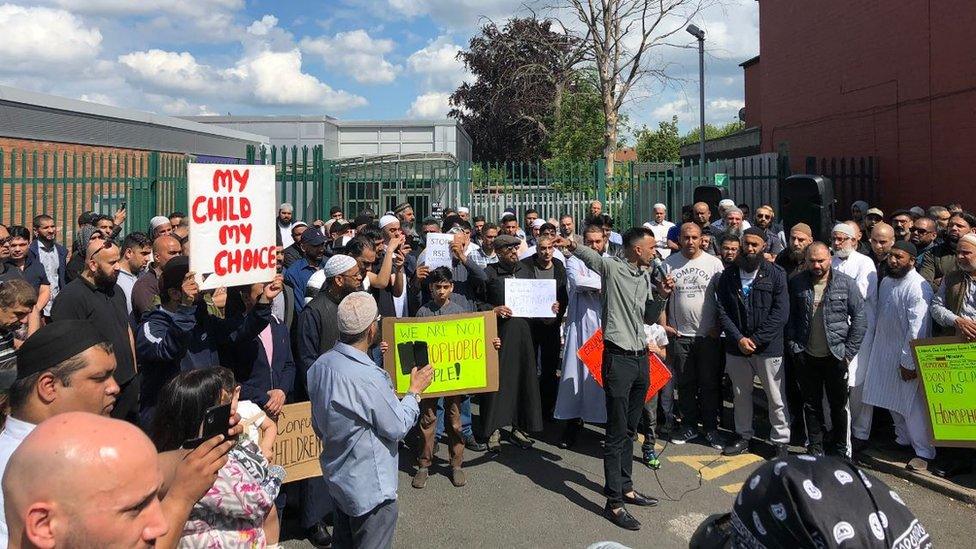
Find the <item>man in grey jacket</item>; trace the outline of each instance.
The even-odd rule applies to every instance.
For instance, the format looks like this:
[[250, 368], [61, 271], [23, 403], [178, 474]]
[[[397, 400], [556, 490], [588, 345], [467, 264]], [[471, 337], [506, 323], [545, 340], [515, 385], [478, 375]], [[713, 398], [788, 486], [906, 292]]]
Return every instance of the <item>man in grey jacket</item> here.
[[808, 453], [815, 456], [824, 456], [824, 423], [823, 396], [826, 392], [833, 429], [829, 441], [828, 451], [839, 456], [848, 456], [847, 440], [848, 418], [847, 406], [848, 392], [848, 365], [857, 354], [866, 331], [867, 324], [863, 298], [854, 279], [832, 268], [829, 248], [824, 243], [814, 242], [805, 251], [805, 268], [789, 280], [790, 314], [786, 330], [787, 347], [793, 358], [803, 399], [803, 410], [809, 440]]

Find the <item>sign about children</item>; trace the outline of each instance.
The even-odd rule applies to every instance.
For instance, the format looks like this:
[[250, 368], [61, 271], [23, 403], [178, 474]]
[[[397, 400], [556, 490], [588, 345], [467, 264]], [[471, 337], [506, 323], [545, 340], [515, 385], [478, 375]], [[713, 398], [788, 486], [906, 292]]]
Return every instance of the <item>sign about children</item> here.
[[426, 236], [426, 246], [424, 249], [424, 255], [423, 264], [427, 265], [432, 270], [442, 266], [452, 268], [452, 260], [450, 247], [454, 239], [454, 234], [434, 233], [428, 233]]
[[382, 322], [383, 341], [389, 344], [383, 360], [384, 367], [393, 379], [396, 393], [403, 396], [409, 388], [411, 368], [430, 364], [434, 371], [433, 381], [422, 396], [433, 397], [493, 392], [498, 390], [498, 353], [491, 343], [497, 336], [497, 323], [493, 312], [476, 313], [419, 318], [384, 318]]
[[202, 290], [272, 281], [276, 272], [275, 197], [274, 166], [254, 165], [227, 165], [190, 163], [188, 167], [188, 199], [190, 222], [190, 239], [194, 246], [190, 258], [190, 270], [196, 273], [197, 282]]
[[542, 318], [553, 318], [557, 315], [552, 310], [553, 304], [557, 302], [556, 289], [556, 280], [536, 280], [508, 278], [505, 282], [505, 305], [511, 309], [513, 317]]
[[315, 433], [311, 423], [311, 409], [310, 402], [304, 401], [283, 406], [277, 422], [277, 436], [273, 447], [274, 453], [274, 463], [283, 467], [286, 472], [285, 482], [291, 482], [308, 478], [322, 476], [322, 472], [319, 458], [322, 451], [322, 442]]
[[916, 340], [912, 342], [916, 363], [926, 402], [934, 443], [941, 446], [976, 447], [976, 343], [967, 343], [957, 336]]

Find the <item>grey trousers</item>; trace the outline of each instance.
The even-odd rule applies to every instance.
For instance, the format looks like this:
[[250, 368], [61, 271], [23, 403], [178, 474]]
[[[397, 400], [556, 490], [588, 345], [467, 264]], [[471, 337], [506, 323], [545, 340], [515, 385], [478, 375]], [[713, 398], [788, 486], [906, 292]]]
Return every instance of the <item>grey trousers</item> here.
[[747, 440], [754, 436], [753, 421], [753, 377], [758, 376], [767, 398], [769, 420], [772, 428], [770, 438], [774, 443], [788, 443], [790, 439], [790, 430], [786, 415], [784, 403], [785, 389], [785, 374], [781, 357], [737, 356], [726, 353], [726, 370], [733, 384], [735, 429], [738, 435]]
[[356, 517], [351, 517], [347, 515], [337, 507], [333, 535], [333, 549], [386, 549], [392, 547], [398, 512], [397, 500], [387, 500], [362, 516]]

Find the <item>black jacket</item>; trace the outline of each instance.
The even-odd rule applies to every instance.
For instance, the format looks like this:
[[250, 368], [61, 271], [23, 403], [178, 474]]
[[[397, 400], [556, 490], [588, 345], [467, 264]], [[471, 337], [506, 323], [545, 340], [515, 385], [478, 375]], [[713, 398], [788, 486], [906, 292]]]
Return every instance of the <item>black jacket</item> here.
[[[853, 359], [859, 350], [867, 329], [864, 301], [854, 279], [836, 270], [832, 270], [824, 294], [824, 327], [831, 352], [838, 360]], [[805, 351], [809, 340], [813, 313], [814, 287], [812, 274], [808, 271], [802, 271], [789, 279], [790, 313], [786, 331], [787, 344], [791, 353], [798, 354]]]
[[738, 345], [739, 340], [744, 337], [752, 339], [756, 346], [755, 356], [772, 357], [782, 356], [784, 349], [784, 330], [789, 318], [789, 299], [786, 273], [782, 268], [763, 259], [760, 264], [748, 297], [743, 295], [741, 284], [740, 269], [736, 264], [728, 268], [721, 275], [716, 292], [717, 306], [720, 322], [726, 334], [726, 352], [735, 356], [743, 356]]
[[263, 408], [269, 399], [267, 392], [273, 389], [280, 389], [287, 395], [291, 395], [294, 384], [296, 371], [291, 348], [290, 335], [287, 327], [272, 317], [269, 324], [273, 343], [272, 358], [269, 364], [266, 350], [260, 337], [240, 342], [230, 347], [228, 354], [230, 364], [224, 364], [234, 371], [236, 381], [241, 387], [241, 398], [253, 402]]

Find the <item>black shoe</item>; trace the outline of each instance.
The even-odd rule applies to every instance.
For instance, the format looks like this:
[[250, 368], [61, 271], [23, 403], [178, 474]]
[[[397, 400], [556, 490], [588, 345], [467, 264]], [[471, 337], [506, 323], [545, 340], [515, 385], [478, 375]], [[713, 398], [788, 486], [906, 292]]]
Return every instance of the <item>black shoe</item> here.
[[852, 446], [852, 454], [859, 454], [868, 448], [869, 444], [868, 440], [853, 437], [851, 438]]
[[487, 450], [487, 444], [483, 443], [477, 441], [474, 436], [467, 436], [464, 440], [464, 445], [467, 450], [478, 452], [483, 452]]
[[314, 547], [322, 549], [331, 547], [333, 543], [333, 540], [327, 529], [324, 521], [320, 521], [306, 531], [306, 540], [314, 546]]
[[624, 495], [623, 499], [625, 503], [645, 507], [652, 507], [658, 505], [658, 499], [641, 494], [638, 492], [634, 491], [634, 497]]
[[818, 457], [823, 457], [825, 454], [824, 450], [822, 446], [817, 444], [811, 444], [807, 449], [807, 454], [811, 456]]
[[725, 446], [722, 440], [722, 436], [717, 429], [707, 432], [705, 437], [708, 444], [711, 447], [718, 450], [722, 450]]
[[603, 512], [603, 516], [617, 526], [629, 530], [635, 531], [641, 528], [640, 522], [629, 513], [624, 507], [614, 508], [607, 505]]
[[[775, 443], [776, 451], [776, 459], [786, 459], [789, 455], [789, 447], [787, 443]], [[822, 456], [822, 449], [820, 454]]]
[[693, 427], [685, 427], [672, 434], [671, 441], [674, 444], [680, 445], [695, 439], [699, 436], [698, 430]]
[[569, 423], [567, 426], [557, 446], [562, 449], [568, 449], [575, 445], [578, 439], [580, 428], [576, 423]]
[[740, 437], [733, 443], [723, 448], [722, 454], [726, 456], [732, 456], [739, 455], [748, 450], [749, 446], [749, 440]]
[[929, 468], [929, 472], [938, 477], [948, 479], [959, 475], [968, 473], [973, 470], [972, 464], [962, 460], [957, 460], [953, 461], [941, 462], [933, 463]]

